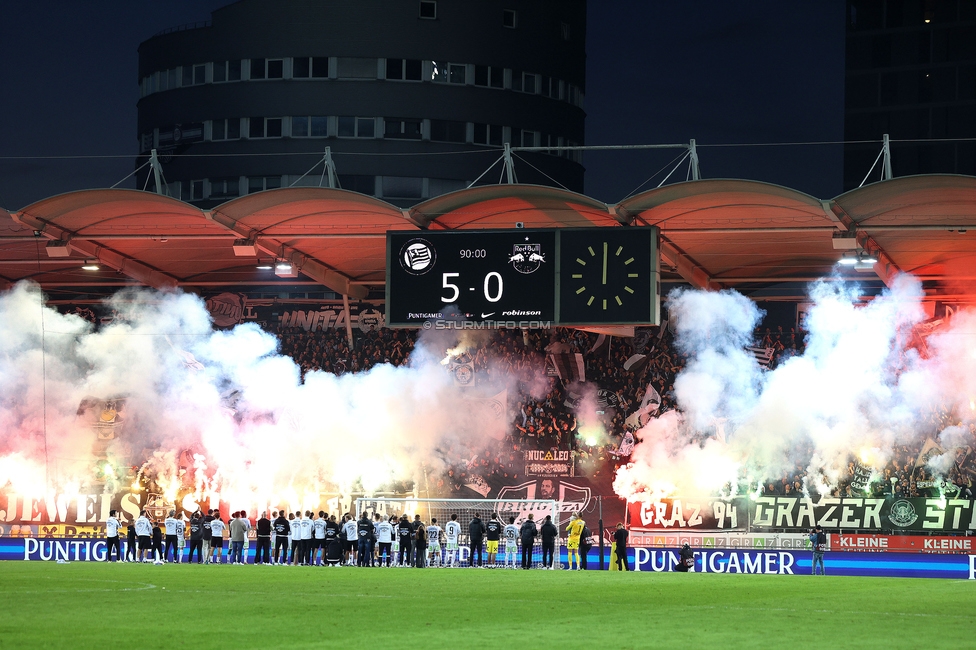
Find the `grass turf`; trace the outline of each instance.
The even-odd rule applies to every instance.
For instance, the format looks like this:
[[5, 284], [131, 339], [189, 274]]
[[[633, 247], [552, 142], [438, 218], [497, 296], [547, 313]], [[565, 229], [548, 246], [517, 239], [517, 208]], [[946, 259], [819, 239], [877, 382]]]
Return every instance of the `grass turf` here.
[[209, 647], [388, 647], [422, 643], [434, 648], [552, 646], [571, 648], [599, 645], [610, 648], [671, 647], [772, 648], [786, 646], [964, 648], [976, 644], [976, 586], [973, 582], [914, 579], [790, 576], [448, 569], [386, 569], [110, 564], [95, 563], [1, 562], [0, 567], [0, 647], [137, 648]]

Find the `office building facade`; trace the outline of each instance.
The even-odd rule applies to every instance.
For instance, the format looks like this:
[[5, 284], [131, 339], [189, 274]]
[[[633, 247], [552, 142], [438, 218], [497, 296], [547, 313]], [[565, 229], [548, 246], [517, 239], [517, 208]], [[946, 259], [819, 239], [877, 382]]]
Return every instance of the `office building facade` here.
[[[895, 176], [930, 173], [976, 174], [976, 67], [976, 2], [966, 0], [847, 0], [845, 128], [844, 190], [859, 186], [879, 152], [879, 141], [886, 132], [892, 139], [892, 168]], [[879, 166], [870, 179], [878, 180]], [[874, 140], [870, 144], [851, 141]]]
[[[503, 145], [546, 147], [584, 143], [585, 43], [586, 0], [378, 0], [367, 3], [332, 0], [242, 0], [213, 12], [211, 22], [169, 30], [142, 43], [139, 49], [138, 133], [141, 165], [155, 148], [162, 164], [167, 193], [206, 208], [245, 194], [283, 186], [324, 184], [322, 159], [329, 146], [341, 187], [369, 194], [403, 206], [467, 186], [501, 156]], [[580, 151], [553, 151], [517, 152], [515, 163], [518, 180], [584, 191]], [[479, 183], [498, 183], [502, 166], [496, 165]], [[140, 188], [148, 181], [148, 167], [140, 171]]]

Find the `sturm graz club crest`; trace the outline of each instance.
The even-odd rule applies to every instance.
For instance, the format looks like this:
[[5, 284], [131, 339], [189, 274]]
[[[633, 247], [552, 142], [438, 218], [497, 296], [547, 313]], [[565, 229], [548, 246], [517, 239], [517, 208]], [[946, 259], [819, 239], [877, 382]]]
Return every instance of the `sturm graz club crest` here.
[[402, 268], [408, 273], [415, 275], [423, 275], [433, 268], [436, 258], [436, 251], [429, 241], [420, 238], [412, 239], [405, 243], [400, 252], [399, 258]]
[[906, 527], [912, 525], [918, 518], [913, 505], [909, 501], [903, 500], [897, 500], [891, 507], [889, 513], [889, 519], [891, 523], [900, 527]]
[[515, 244], [513, 247], [513, 253], [509, 259], [515, 269], [522, 274], [531, 274], [540, 268], [541, 264], [545, 262], [545, 254], [541, 252], [541, 244]]

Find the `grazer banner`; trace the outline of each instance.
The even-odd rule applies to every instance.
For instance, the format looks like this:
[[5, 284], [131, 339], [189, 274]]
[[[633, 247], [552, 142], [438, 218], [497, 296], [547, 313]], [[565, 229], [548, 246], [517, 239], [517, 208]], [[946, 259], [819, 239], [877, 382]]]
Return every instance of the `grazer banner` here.
[[632, 502], [628, 505], [629, 527], [631, 531], [644, 531], [686, 529], [694, 529], [714, 531], [747, 531], [749, 516], [749, 506], [747, 498], [722, 499], [705, 497], [699, 498], [680, 498], [679, 497], [650, 502]]
[[815, 502], [811, 499], [784, 497], [758, 497], [750, 505], [750, 526], [752, 530], [774, 529], [791, 530], [805, 530], [818, 524], [829, 530], [894, 531], [899, 530], [961, 532], [976, 529], [976, 501], [960, 499], [910, 498], [880, 498], [824, 497]]
[[700, 530], [705, 531], [765, 531], [804, 532], [818, 524], [829, 531], [844, 530], [867, 532], [912, 531], [963, 533], [976, 528], [976, 501], [964, 499], [823, 497], [818, 500], [790, 497], [759, 497], [755, 499], [740, 497], [729, 499], [676, 497], [652, 502], [632, 502], [628, 504], [629, 526], [632, 531]]

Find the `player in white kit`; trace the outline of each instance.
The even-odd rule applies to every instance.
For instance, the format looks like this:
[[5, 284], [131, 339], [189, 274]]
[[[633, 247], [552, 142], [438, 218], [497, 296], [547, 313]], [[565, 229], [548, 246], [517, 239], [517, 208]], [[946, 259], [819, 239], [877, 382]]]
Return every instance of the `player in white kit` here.
[[448, 567], [454, 567], [458, 566], [459, 560], [458, 554], [459, 550], [459, 536], [461, 532], [460, 524], [457, 521], [457, 514], [452, 514], [450, 521], [446, 523], [444, 531], [446, 540], [446, 558], [445, 565]]
[[518, 552], [518, 541], [519, 529], [515, 524], [515, 516], [509, 517], [509, 523], [503, 528], [503, 535], [505, 543], [505, 555], [504, 566], [508, 568], [510, 562], [513, 569], [518, 568], [516, 564], [516, 559]]
[[437, 519], [432, 517], [431, 524], [426, 528], [428, 540], [427, 556], [428, 562], [428, 566], [435, 567], [441, 567], [443, 564], [443, 559], [441, 553], [440, 541], [442, 529], [437, 524]]

